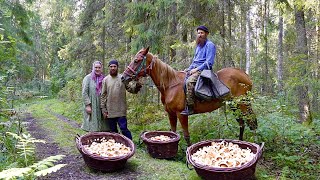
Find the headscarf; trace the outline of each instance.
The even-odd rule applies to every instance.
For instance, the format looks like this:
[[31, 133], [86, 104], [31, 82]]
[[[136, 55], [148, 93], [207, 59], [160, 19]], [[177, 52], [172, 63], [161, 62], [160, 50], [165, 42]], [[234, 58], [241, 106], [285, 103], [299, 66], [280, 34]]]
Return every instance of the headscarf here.
[[101, 73], [102, 74], [98, 75], [95, 73], [95, 66], [96, 64], [100, 64], [102, 69], [103, 67], [103, 66], [101, 62], [99, 61], [95, 61], [92, 66], [92, 70], [91, 74], [92, 80], [94, 80], [96, 83], [96, 94], [99, 95], [100, 95], [102, 87], [102, 82], [105, 76]]

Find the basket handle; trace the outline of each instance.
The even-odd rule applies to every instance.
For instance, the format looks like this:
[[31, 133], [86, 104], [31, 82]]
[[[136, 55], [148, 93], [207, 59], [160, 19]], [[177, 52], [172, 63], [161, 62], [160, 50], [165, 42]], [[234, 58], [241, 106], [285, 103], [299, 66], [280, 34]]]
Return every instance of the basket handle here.
[[259, 147], [258, 155], [258, 159], [260, 159], [262, 156], [262, 154], [264, 146], [265, 143], [263, 141]]
[[186, 165], [189, 170], [193, 170], [195, 168], [189, 167], [189, 163], [187, 159], [186, 161]]
[[142, 141], [140, 140], [142, 140], [141, 136], [146, 132], [148, 131], [142, 131], [139, 135], [138, 145], [140, 145], [144, 142]]
[[194, 168], [189, 167], [189, 161], [188, 163], [189, 155], [188, 149], [187, 147], [186, 154], [186, 165], [189, 170], [193, 170]]
[[75, 139], [76, 145], [79, 151], [80, 150], [82, 149], [82, 146], [79, 141], [80, 141], [79, 137], [80, 139], [80, 135], [78, 133], [76, 137], [75, 135]]

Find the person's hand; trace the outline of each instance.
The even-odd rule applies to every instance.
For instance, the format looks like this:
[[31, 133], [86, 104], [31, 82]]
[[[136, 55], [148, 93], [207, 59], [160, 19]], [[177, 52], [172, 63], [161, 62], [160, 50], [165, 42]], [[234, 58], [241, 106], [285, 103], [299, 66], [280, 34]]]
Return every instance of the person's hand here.
[[108, 112], [103, 112], [103, 116], [105, 120], [108, 116]]
[[91, 114], [92, 112], [92, 110], [91, 105], [86, 105], [85, 109], [88, 114]]
[[199, 69], [195, 68], [191, 70], [190, 73], [191, 75], [197, 72], [198, 70]]

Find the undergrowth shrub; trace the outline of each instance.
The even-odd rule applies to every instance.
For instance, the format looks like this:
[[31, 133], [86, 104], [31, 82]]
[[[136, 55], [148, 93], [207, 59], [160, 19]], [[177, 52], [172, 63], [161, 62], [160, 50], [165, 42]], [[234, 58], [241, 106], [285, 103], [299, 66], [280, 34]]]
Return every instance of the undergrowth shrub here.
[[28, 134], [22, 133], [20, 136], [14, 133], [8, 132], [5, 134], [10, 135], [5, 138], [7, 142], [6, 144], [11, 146], [6, 146], [5, 150], [7, 150], [6, 155], [13, 158], [6, 158], [6, 166], [1, 166], [0, 179], [36, 179], [36, 177], [43, 176], [56, 171], [65, 166], [67, 164], [60, 164], [54, 165], [53, 163], [57, 161], [63, 159], [64, 155], [51, 156], [38, 162], [34, 163], [34, 152], [35, 148], [34, 143], [45, 143], [45, 141], [36, 139], [32, 137]]
[[128, 115], [128, 121], [131, 123], [138, 125], [142, 125], [142, 126], [157, 122], [163, 120], [164, 118], [168, 118], [166, 112], [165, 112], [162, 104], [159, 104], [152, 101], [147, 101], [146, 102], [145, 97], [138, 96], [141, 94], [135, 95], [128, 94], [127, 102], [128, 106], [127, 117]]
[[60, 99], [67, 102], [70, 101], [77, 102], [81, 102], [82, 96], [81, 92], [82, 90], [82, 80], [81, 78], [78, 78], [71, 80], [66, 83], [65, 87], [64, 87], [59, 91], [58, 95], [59, 99]]
[[308, 126], [298, 123], [296, 113], [291, 113], [297, 111], [297, 109], [282, 99], [275, 99], [268, 97], [260, 97], [255, 104], [256, 112], [258, 112], [259, 126], [257, 132], [259, 142], [265, 142], [264, 159], [268, 161], [272, 161], [275, 165], [275, 166], [270, 167], [270, 174], [274, 171], [281, 171], [281, 175], [283, 178], [296, 179], [315, 179], [319, 174], [319, 157], [319, 153], [313, 153], [316, 152], [320, 152], [319, 133], [319, 126], [315, 126], [319, 123], [319, 119], [314, 119], [313, 125]]

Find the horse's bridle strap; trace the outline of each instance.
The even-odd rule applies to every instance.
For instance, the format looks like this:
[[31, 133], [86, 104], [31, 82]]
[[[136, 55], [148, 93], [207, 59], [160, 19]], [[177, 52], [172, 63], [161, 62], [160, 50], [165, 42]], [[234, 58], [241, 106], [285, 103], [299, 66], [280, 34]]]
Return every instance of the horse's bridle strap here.
[[138, 66], [137, 71], [136, 71], [129, 66], [126, 67], [134, 74], [132, 75], [131, 75], [127, 73], [126, 74], [132, 77], [137, 79], [138, 74], [143, 71], [144, 71], [144, 75], [142, 76], [146, 77], [147, 76], [147, 72], [148, 70], [152, 70], [152, 69], [154, 62], [154, 57], [153, 57], [151, 62], [148, 66], [147, 68], [146, 65], [146, 56], [144, 56], [143, 59], [142, 63]]

